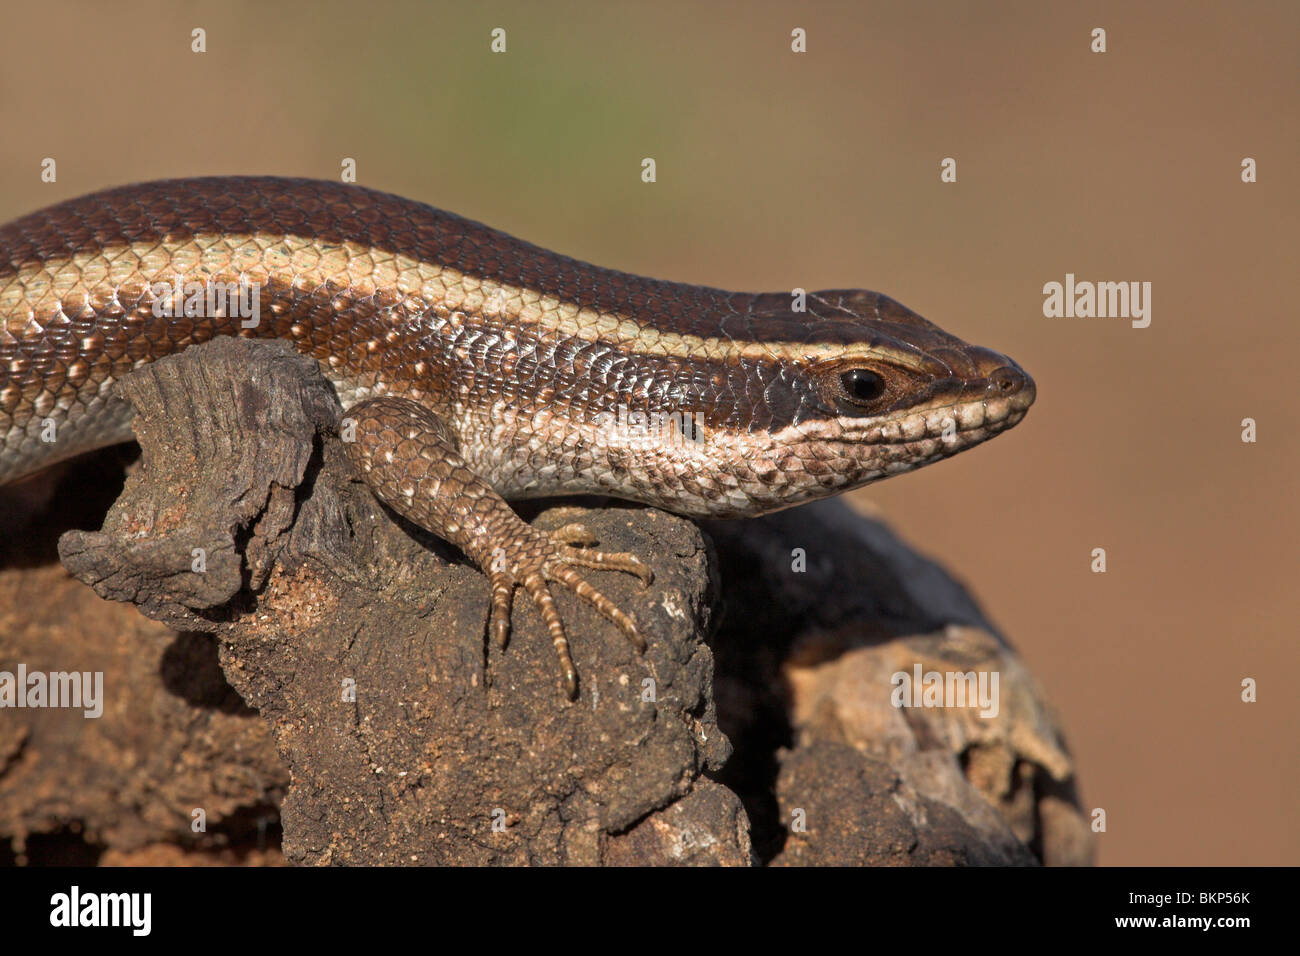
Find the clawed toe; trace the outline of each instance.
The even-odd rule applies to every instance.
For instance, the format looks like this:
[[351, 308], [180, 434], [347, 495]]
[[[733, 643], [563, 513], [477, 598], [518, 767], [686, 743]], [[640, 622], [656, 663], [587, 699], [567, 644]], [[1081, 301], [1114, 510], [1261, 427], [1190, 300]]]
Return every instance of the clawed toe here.
[[638, 652], [644, 652], [646, 645], [633, 620], [608, 598], [583, 579], [572, 568], [561, 566], [550, 570], [548, 576], [551, 580], [563, 584], [616, 625]]
[[645, 587], [653, 582], [653, 572], [648, 566], [634, 555], [626, 552], [607, 552], [596, 550], [591, 546], [599, 541], [590, 531], [580, 524], [571, 523], [552, 533], [552, 539], [556, 544], [560, 557], [565, 563], [580, 567], [597, 570], [613, 570], [631, 574], [639, 578]]

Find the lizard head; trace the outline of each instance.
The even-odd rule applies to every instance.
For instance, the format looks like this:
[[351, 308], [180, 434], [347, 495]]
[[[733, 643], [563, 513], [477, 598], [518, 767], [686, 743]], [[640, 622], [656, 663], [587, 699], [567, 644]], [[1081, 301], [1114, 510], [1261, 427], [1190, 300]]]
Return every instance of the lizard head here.
[[723, 362], [713, 358], [715, 372], [700, 405], [707, 408], [700, 451], [685, 450], [677, 464], [697, 473], [704, 495], [697, 513], [744, 516], [764, 513], [848, 490], [943, 459], [985, 441], [1020, 422], [1035, 399], [1035, 383], [1013, 360], [990, 349], [969, 345], [884, 295], [864, 290], [832, 290], [807, 294], [806, 309], [797, 312], [788, 293], [761, 294], [733, 302], [736, 318], [722, 326], [731, 347]]

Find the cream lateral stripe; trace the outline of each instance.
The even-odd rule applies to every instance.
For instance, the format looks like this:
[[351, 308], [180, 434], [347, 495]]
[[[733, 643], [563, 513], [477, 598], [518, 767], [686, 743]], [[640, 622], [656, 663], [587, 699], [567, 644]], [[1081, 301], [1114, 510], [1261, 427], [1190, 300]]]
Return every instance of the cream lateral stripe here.
[[271, 276], [291, 276], [295, 287], [306, 291], [346, 277], [361, 298], [389, 288], [447, 310], [510, 320], [522, 327], [535, 327], [582, 340], [626, 347], [628, 353], [688, 359], [692, 357], [762, 359], [775, 357], [843, 359], [878, 357], [914, 365], [916, 356], [890, 348], [859, 345], [753, 341], [686, 335], [645, 326], [623, 315], [601, 312], [530, 289], [497, 283], [444, 266], [358, 243], [325, 243], [312, 238], [257, 235], [198, 234], [176, 245], [151, 242], [108, 245], [85, 256], [57, 257], [23, 265], [16, 273], [0, 277], [0, 314], [5, 316], [5, 331], [19, 339], [32, 334], [29, 317], [52, 315], [66, 297], [94, 296], [106, 289], [176, 280], [199, 281], [203, 278], [230, 281], [240, 278], [263, 285]]

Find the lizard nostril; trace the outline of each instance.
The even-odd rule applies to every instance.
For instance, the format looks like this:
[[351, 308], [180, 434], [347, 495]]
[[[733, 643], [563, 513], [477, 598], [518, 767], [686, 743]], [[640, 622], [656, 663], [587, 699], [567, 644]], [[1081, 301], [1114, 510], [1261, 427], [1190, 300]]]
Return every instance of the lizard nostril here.
[[1013, 367], [1005, 366], [995, 370], [989, 374], [988, 379], [992, 387], [1007, 395], [1020, 391], [1025, 386], [1026, 378], [1023, 372]]
[[1019, 368], [1012, 368], [1007, 365], [988, 374], [988, 379], [997, 390], [1005, 394], [1015, 393], [1024, 388], [1024, 373]]

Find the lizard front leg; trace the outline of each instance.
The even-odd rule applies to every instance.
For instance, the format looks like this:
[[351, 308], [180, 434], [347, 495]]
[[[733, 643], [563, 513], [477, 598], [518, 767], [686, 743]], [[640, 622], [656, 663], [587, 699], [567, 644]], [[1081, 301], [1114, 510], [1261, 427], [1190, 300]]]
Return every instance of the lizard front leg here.
[[631, 554], [592, 551], [593, 537], [582, 525], [570, 524], [549, 535], [525, 523], [496, 491], [460, 456], [448, 428], [433, 412], [412, 400], [387, 397], [360, 402], [345, 413], [356, 423], [353, 440], [344, 443], [350, 459], [377, 498], [408, 519], [459, 547], [488, 577], [492, 596], [487, 630], [502, 648], [509, 635], [512, 598], [515, 587], [523, 587], [537, 604], [551, 636], [569, 699], [577, 696], [577, 677], [562, 622], [548, 584], [559, 583], [581, 597], [617, 626], [639, 652], [646, 648], [632, 619], [578, 574], [574, 567], [620, 570], [636, 575], [647, 585], [652, 577], [650, 569]]

